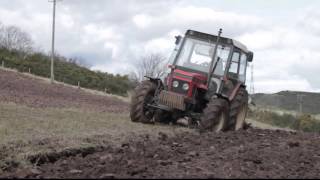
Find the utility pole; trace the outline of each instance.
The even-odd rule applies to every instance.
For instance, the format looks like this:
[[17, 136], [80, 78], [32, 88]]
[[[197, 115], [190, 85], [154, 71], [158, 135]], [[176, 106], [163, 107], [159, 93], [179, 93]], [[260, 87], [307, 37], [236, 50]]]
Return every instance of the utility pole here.
[[48, 2], [52, 2], [53, 4], [53, 14], [52, 29], [52, 39], [51, 54], [51, 82], [53, 85], [54, 81], [54, 53], [55, 37], [55, 18], [56, 4], [57, 0], [53, 0]]
[[250, 94], [254, 94], [255, 93], [254, 84], [254, 74], [253, 70], [254, 72], [253, 62], [251, 65], [251, 78], [250, 82], [251, 80], [250, 85], [250, 91], [249, 89], [250, 93]]
[[301, 118], [302, 114], [302, 100], [303, 96], [306, 96], [302, 94], [298, 94], [297, 92], [297, 104], [299, 107], [299, 112], [296, 113], [296, 117], [298, 121], [298, 125], [297, 129], [300, 130], [301, 122], [301, 121], [303, 119], [299, 118], [299, 115]]
[[297, 94], [297, 102], [299, 106], [299, 114], [302, 115], [302, 108], [303, 96], [306, 96], [302, 94]]

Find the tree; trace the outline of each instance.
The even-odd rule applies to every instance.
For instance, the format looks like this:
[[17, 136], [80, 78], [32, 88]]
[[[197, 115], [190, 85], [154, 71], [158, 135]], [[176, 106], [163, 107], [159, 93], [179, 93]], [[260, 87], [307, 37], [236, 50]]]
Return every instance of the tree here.
[[164, 76], [166, 68], [166, 59], [162, 54], [156, 53], [152, 53], [147, 55], [141, 57], [141, 58], [135, 65], [135, 71], [131, 72], [129, 75], [131, 81], [135, 82], [139, 82], [143, 80], [145, 75], [146, 76], [160, 78]]
[[4, 26], [0, 25], [0, 44], [2, 48], [5, 48], [11, 51], [13, 50], [17, 51], [22, 54], [28, 54], [32, 53], [32, 50], [33, 42], [29, 34], [23, 31], [19, 28], [15, 26]]
[[4, 46], [4, 26], [0, 21], [0, 48], [3, 48]]

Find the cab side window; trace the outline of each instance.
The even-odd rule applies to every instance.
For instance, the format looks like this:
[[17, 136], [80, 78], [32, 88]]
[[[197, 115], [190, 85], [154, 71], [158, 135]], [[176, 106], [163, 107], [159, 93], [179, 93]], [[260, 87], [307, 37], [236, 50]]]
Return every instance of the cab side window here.
[[240, 53], [238, 52], [234, 52], [232, 56], [231, 62], [229, 70], [229, 73], [228, 73], [231, 78], [237, 78], [238, 76], [238, 68], [240, 56]]
[[246, 74], [247, 59], [247, 55], [243, 53], [241, 55], [240, 62], [239, 75], [239, 79], [241, 82], [245, 82], [246, 78], [245, 74]]

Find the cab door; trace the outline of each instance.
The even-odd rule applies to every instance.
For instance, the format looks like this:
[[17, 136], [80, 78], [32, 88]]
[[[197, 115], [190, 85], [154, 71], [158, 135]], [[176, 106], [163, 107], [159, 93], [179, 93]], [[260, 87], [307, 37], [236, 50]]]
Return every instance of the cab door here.
[[233, 52], [229, 69], [228, 68], [227, 78], [231, 80], [235, 84], [239, 83], [237, 82], [245, 83], [246, 77], [247, 58], [247, 54], [244, 52], [237, 50]]
[[233, 53], [232, 55], [229, 70], [228, 68], [227, 78], [231, 80], [235, 83], [237, 83], [237, 82], [239, 78], [239, 72], [240, 68], [239, 65], [241, 54], [241, 52], [236, 49]]
[[240, 66], [239, 67], [241, 56], [241, 52], [239, 49], [235, 48], [231, 56], [230, 62], [229, 66], [225, 75], [226, 77], [224, 85], [222, 91], [222, 93], [228, 97], [230, 97], [235, 87], [239, 82], [239, 78]]

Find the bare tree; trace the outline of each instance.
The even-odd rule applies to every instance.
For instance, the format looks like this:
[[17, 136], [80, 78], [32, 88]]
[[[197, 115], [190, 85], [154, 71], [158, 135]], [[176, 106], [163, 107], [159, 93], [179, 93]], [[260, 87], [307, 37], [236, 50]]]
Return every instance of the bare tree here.
[[4, 26], [0, 21], [0, 48], [3, 48], [4, 46]]
[[15, 26], [9, 26], [5, 27], [3, 25], [0, 31], [0, 45], [5, 48], [9, 50], [15, 50], [23, 54], [30, 54], [32, 51], [33, 42], [29, 34], [23, 31], [19, 28]]
[[152, 53], [141, 57], [141, 58], [135, 66], [135, 71], [130, 73], [129, 76], [132, 81], [140, 82], [141, 81], [144, 79], [144, 76], [154, 77], [156, 78], [160, 78], [164, 76], [166, 68], [166, 59], [162, 54], [156, 53]]

